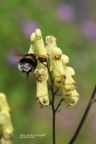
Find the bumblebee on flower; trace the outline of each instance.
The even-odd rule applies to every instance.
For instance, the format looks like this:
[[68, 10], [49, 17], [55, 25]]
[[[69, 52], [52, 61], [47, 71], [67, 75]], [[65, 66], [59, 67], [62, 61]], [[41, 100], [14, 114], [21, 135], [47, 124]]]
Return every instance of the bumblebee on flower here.
[[[32, 54], [35, 55], [36, 59], [36, 64], [35, 68], [31, 68], [33, 69], [29, 72], [33, 71], [33, 73], [36, 79], [36, 87], [37, 85], [36, 92], [36, 100], [42, 107], [50, 105], [50, 102], [48, 94], [48, 81], [52, 81], [51, 82], [52, 85], [49, 87], [52, 88], [51, 86], [54, 85], [59, 88], [62, 92], [62, 98], [68, 108], [72, 108], [77, 102], [79, 99], [79, 95], [77, 91], [76, 90], [76, 83], [74, 79], [73, 80], [73, 75], [75, 75], [75, 72], [73, 68], [69, 66], [67, 66], [69, 62], [69, 58], [67, 55], [63, 54], [62, 50], [57, 46], [56, 39], [54, 36], [50, 35], [46, 37], [46, 44], [45, 46], [44, 41], [40, 29], [36, 29], [35, 32], [32, 33], [30, 38], [31, 44], [28, 54]], [[22, 71], [20, 68], [20, 67], [17, 68]]]

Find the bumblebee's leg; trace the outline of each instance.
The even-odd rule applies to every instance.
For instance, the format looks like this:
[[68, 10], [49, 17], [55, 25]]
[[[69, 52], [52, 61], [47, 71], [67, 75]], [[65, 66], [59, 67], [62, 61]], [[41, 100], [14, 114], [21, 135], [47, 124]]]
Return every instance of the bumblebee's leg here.
[[27, 77], [24, 79], [27, 80], [27, 78], [29, 82], [29, 72], [26, 73]]

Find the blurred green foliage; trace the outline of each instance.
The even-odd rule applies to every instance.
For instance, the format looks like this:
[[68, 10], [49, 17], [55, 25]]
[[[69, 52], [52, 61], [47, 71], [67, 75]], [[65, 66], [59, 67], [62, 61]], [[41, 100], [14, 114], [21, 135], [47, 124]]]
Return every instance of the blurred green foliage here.
[[[11, 64], [11, 62], [7, 59], [9, 51], [15, 48], [19, 47], [23, 49], [27, 52], [29, 48], [30, 44], [30, 37], [26, 36], [22, 30], [22, 26], [23, 22], [29, 21], [33, 21], [38, 24], [38, 26], [41, 30], [45, 41], [45, 36], [50, 35], [54, 35], [57, 39], [57, 43], [64, 53], [69, 56], [70, 60], [69, 65], [73, 67], [76, 71], [76, 75], [74, 78], [77, 82], [77, 88], [80, 94], [80, 100], [76, 106], [71, 112], [63, 105], [62, 108], [62, 113], [57, 114], [57, 131], [56, 135], [57, 143], [63, 143], [67, 144], [69, 140], [72, 136], [78, 124], [86, 106], [88, 100], [91, 94], [93, 89], [96, 82], [96, 40], [91, 39], [84, 36], [81, 29], [80, 24], [83, 20], [81, 16], [78, 22], [78, 17], [82, 15], [82, 11], [78, 13], [77, 11], [74, 19], [68, 21], [59, 19], [59, 18], [56, 14], [56, 9], [61, 2], [61, 1], [57, 0], [49, 1], [45, 0], [25, 1], [27, 0], [20, 1], [22, 0], [0, 0], [0, 61], [0, 91], [5, 93], [12, 110], [12, 119], [15, 131], [14, 132], [14, 137], [13, 144], [20, 144], [32, 144], [30, 143], [39, 144], [51, 144], [51, 111], [50, 107], [42, 109], [40, 109], [38, 104], [35, 101], [35, 93], [36, 89], [35, 84], [35, 80], [32, 74], [30, 74], [30, 81], [25, 81], [26, 76], [18, 71], [16, 64]], [[94, 127], [96, 128], [96, 124], [94, 122], [94, 118], [96, 122], [96, 117], [92, 116], [96, 113], [94, 105], [91, 111], [86, 123], [83, 128], [77, 140], [77, 144], [90, 144], [92, 140], [94, 144], [96, 130], [92, 133]], [[20, 139], [20, 134], [46, 134], [46, 137], [38, 137], [34, 139], [30, 138], [31, 139], [25, 138]], [[76, 11], [78, 8], [80, 4], [76, 5], [75, 2], [71, 3]], [[69, 119], [70, 120], [73, 119], [70, 126], [70, 122], [68, 123]], [[73, 115], [75, 112], [75, 118]], [[93, 121], [94, 126], [92, 124]]]

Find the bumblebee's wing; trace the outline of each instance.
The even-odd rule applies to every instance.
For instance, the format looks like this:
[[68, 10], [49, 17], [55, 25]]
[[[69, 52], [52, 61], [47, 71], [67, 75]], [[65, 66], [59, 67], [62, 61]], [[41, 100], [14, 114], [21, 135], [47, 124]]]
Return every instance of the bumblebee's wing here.
[[25, 54], [23, 50], [18, 48], [17, 50], [17, 48], [13, 50], [13, 55], [21, 57], [23, 57]]

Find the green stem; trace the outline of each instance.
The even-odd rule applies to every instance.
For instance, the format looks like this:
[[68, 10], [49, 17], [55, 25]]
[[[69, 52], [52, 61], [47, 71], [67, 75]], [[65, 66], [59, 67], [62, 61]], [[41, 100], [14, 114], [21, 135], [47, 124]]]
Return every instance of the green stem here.
[[56, 135], [55, 131], [56, 133], [55, 126], [56, 126], [55, 121], [56, 119], [55, 118], [56, 116], [54, 111], [53, 114], [53, 144], [56, 144]]
[[62, 109], [59, 110], [60, 105], [61, 106], [62, 101], [64, 101], [62, 97], [61, 99], [57, 105], [57, 108], [56, 106], [55, 112], [57, 112], [61, 110]]
[[51, 88], [52, 102], [51, 104], [52, 108], [52, 126], [53, 140], [53, 144], [56, 144], [56, 127], [55, 129], [56, 126], [55, 121], [56, 123], [56, 118], [55, 105], [55, 97], [53, 85], [53, 82], [51, 80]]
[[54, 84], [53, 80], [52, 75], [49, 68], [48, 64], [47, 62], [47, 67], [50, 78], [50, 84], [51, 82], [50, 87], [52, 99], [51, 103], [52, 111], [52, 144], [56, 144], [56, 117], [55, 104], [55, 96], [57, 92], [58, 91], [54, 92]]
[[57, 105], [56, 109], [55, 106], [55, 97], [59, 89], [58, 87], [55, 91], [54, 87], [54, 83], [53, 79], [52, 74], [50, 71], [48, 64], [47, 62], [47, 67], [50, 79], [50, 84], [49, 84], [51, 92], [52, 100], [51, 100], [52, 114], [52, 144], [56, 144], [56, 112], [58, 112], [58, 110], [63, 100], [62, 98]]

